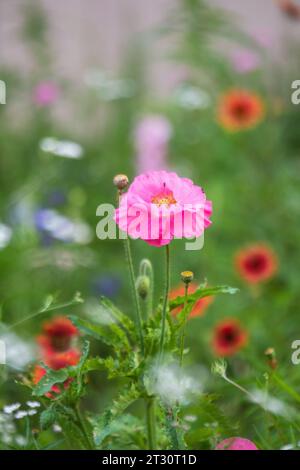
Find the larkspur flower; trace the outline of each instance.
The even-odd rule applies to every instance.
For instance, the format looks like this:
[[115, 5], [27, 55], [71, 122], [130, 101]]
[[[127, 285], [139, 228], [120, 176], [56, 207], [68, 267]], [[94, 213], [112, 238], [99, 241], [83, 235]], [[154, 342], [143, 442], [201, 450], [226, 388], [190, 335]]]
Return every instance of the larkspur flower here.
[[100, 276], [93, 279], [92, 284], [92, 291], [97, 295], [102, 295], [106, 297], [113, 298], [115, 298], [118, 294], [120, 290], [121, 286], [121, 281], [120, 277], [117, 276], [112, 274], [113, 275]]
[[247, 282], [251, 284], [255, 284], [269, 280], [275, 275], [278, 269], [278, 263], [277, 258], [273, 250], [265, 244], [260, 243], [249, 246], [239, 251], [238, 252], [235, 257], [235, 267], [240, 276]]
[[254, 128], [263, 118], [265, 113], [264, 104], [260, 96], [247, 90], [237, 89], [232, 89], [226, 93], [220, 98], [217, 109], [217, 120], [222, 127], [226, 130], [233, 132]]
[[201, 187], [197, 186], [189, 179], [179, 177], [176, 173], [163, 171], [154, 171], [137, 176], [129, 187], [128, 191], [121, 196], [119, 208], [115, 211], [115, 220], [119, 227], [133, 238], [139, 238], [157, 247], [169, 244], [175, 238], [187, 238], [200, 237], [211, 223], [210, 218], [212, 211], [212, 202], [207, 200], [204, 192]]
[[258, 450], [258, 449], [255, 444], [251, 441], [245, 438], [237, 437], [233, 437], [225, 439], [217, 444], [216, 449], [217, 450]]
[[56, 101], [57, 101], [59, 94], [59, 89], [57, 85], [53, 82], [51, 81], [43, 81], [38, 84], [34, 89], [33, 94], [33, 98], [35, 103], [40, 106], [48, 106], [52, 104]]
[[[190, 313], [189, 318], [194, 318], [203, 315], [208, 307], [213, 301], [213, 296], [208, 296], [198, 300], [195, 304]], [[179, 296], [184, 296], [185, 292], [185, 288], [182, 284], [176, 288], [172, 289], [169, 296], [169, 299], [172, 300]], [[189, 294], [195, 293], [198, 287], [196, 283], [191, 283], [189, 287]], [[170, 313], [175, 316], [181, 312], [183, 305], [173, 309]]]
[[88, 244], [92, 239], [92, 232], [90, 226], [85, 223], [86, 222], [72, 220], [62, 215], [54, 209], [39, 209], [35, 214], [35, 226], [43, 235], [45, 234], [52, 238], [68, 243]]
[[222, 357], [234, 355], [237, 352], [246, 344], [248, 336], [247, 332], [241, 326], [238, 320], [229, 318], [227, 318], [216, 325], [213, 335], [212, 344], [213, 349], [215, 354]]
[[140, 121], [137, 126], [134, 133], [134, 140], [137, 156], [137, 167], [138, 173], [143, 173], [148, 171], [165, 169], [167, 166], [167, 158], [168, 144], [173, 131], [170, 123], [165, 117], [157, 115], [147, 116]]

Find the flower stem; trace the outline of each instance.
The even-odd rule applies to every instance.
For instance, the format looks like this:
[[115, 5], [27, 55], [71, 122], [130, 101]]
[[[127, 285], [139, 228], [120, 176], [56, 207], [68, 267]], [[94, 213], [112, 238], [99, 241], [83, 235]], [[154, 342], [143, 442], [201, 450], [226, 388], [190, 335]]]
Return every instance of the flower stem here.
[[150, 280], [150, 287], [149, 292], [147, 296], [146, 303], [146, 320], [148, 320], [153, 313], [153, 291], [154, 281], [153, 270], [151, 262], [147, 259], [143, 259], [141, 263], [141, 274], [145, 276], [148, 276]]
[[[180, 350], [180, 365], [181, 367], [183, 362], [184, 346], [186, 334], [187, 319], [188, 315], [189, 314], [185, 313], [183, 328], [181, 339]], [[187, 304], [188, 289], [189, 285], [188, 283], [185, 283], [185, 290], [184, 309], [186, 308]]]
[[150, 396], [147, 401], [146, 404], [147, 420], [148, 442], [148, 450], [156, 450], [156, 429], [155, 408], [155, 398], [154, 396]]
[[90, 438], [89, 433], [86, 427], [84, 418], [83, 417], [80, 410], [79, 403], [74, 407], [74, 408], [76, 415], [77, 420], [81, 430], [86, 442], [87, 446], [88, 449], [91, 450], [94, 448]]
[[[136, 288], [136, 282], [133, 264], [131, 252], [130, 241], [128, 235], [124, 239], [124, 246], [126, 259], [128, 266], [130, 278], [131, 288], [133, 298], [135, 306], [136, 314], [136, 319], [139, 337], [140, 337], [140, 343], [142, 355], [144, 356], [144, 341], [142, 329], [142, 315], [138, 295]], [[117, 194], [117, 202], [119, 206], [122, 195], [122, 191], [120, 189]]]
[[169, 293], [170, 283], [170, 254], [169, 245], [166, 245], [166, 263], [165, 282], [165, 286], [164, 297], [162, 313], [162, 322], [161, 335], [159, 349], [159, 363], [161, 359], [163, 354], [163, 352], [165, 335], [166, 319]]
[[135, 306], [136, 314], [136, 318], [139, 336], [140, 338], [140, 343], [142, 355], [144, 355], [144, 341], [142, 329], [142, 315], [139, 301], [138, 294], [136, 290], [135, 277], [133, 264], [131, 252], [130, 241], [128, 237], [125, 238], [124, 243], [126, 258], [129, 270], [131, 286], [132, 293]]

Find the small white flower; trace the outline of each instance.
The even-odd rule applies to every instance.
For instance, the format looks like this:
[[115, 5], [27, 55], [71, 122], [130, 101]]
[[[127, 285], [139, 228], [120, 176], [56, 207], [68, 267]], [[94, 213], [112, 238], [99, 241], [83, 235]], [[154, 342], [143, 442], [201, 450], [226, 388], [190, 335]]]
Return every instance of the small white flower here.
[[175, 93], [175, 102], [183, 108], [192, 110], [195, 109], [203, 109], [208, 108], [211, 102], [211, 99], [207, 92], [196, 87], [189, 85], [181, 85]]
[[34, 358], [35, 353], [33, 345], [27, 342], [22, 339], [14, 333], [8, 332], [6, 333], [0, 334], [0, 340], [5, 344], [6, 356], [6, 364], [10, 367], [15, 369], [20, 370], [24, 369]]
[[4, 413], [8, 414], [12, 414], [13, 413], [20, 408], [21, 404], [19, 403], [12, 403], [14, 404], [7, 405], [3, 407], [3, 409]]
[[62, 429], [60, 425], [56, 424], [54, 424], [52, 428], [55, 433], [59, 433], [62, 432]]
[[14, 416], [16, 420], [22, 419], [27, 416], [28, 416], [28, 412], [23, 410], [19, 410]]
[[65, 158], [74, 159], [79, 159], [83, 157], [83, 148], [77, 143], [71, 141], [67, 141], [63, 140], [61, 141], [55, 138], [48, 137], [43, 139], [40, 143], [40, 147], [42, 151], [53, 154], [53, 155]]
[[26, 438], [25, 437], [21, 435], [18, 435], [15, 437], [15, 441], [18, 446], [22, 446], [22, 447], [26, 446], [27, 442]]
[[186, 415], [184, 418], [185, 421], [190, 422], [195, 422], [197, 419], [198, 418], [194, 415]]
[[31, 408], [37, 408], [41, 406], [41, 404], [39, 402], [35, 401], [27, 401], [26, 404]]
[[29, 416], [33, 416], [33, 415], [37, 414], [37, 410], [35, 409], [31, 409], [27, 411], [27, 415]]
[[12, 229], [6, 225], [1, 223], [0, 224], [0, 249], [3, 249], [9, 244], [12, 237]]

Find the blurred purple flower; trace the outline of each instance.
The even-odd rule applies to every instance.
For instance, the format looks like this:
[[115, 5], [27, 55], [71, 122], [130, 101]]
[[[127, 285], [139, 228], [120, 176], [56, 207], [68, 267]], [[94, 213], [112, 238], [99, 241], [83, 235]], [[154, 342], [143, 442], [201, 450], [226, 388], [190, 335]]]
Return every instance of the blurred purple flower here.
[[47, 205], [52, 206], [60, 206], [65, 204], [66, 202], [66, 195], [64, 191], [59, 189], [55, 189], [47, 194]]
[[96, 296], [97, 295], [102, 295], [107, 297], [112, 298], [116, 297], [120, 289], [121, 285], [121, 281], [119, 277], [112, 275], [105, 275], [107, 276], [102, 276], [97, 278], [92, 281], [92, 289]]
[[35, 103], [40, 106], [48, 106], [52, 104], [58, 99], [59, 91], [59, 90], [57, 86], [54, 82], [48, 81], [43, 81], [36, 85], [33, 92], [33, 98]]
[[260, 66], [260, 60], [257, 54], [256, 54], [250, 50], [244, 49], [238, 49], [232, 52], [232, 61], [235, 71], [241, 74], [245, 74], [255, 70]]
[[138, 174], [154, 170], [158, 170], [167, 169], [167, 160], [168, 144], [173, 131], [170, 122], [165, 117], [157, 115], [149, 115], [141, 120], [136, 127], [134, 134], [134, 141], [137, 154], [137, 170]]
[[92, 238], [92, 233], [90, 227], [84, 222], [72, 220], [60, 214], [56, 211], [52, 209], [39, 209], [35, 214], [35, 225], [38, 230], [43, 233], [45, 232], [55, 239], [65, 242], [84, 244], [88, 244]]

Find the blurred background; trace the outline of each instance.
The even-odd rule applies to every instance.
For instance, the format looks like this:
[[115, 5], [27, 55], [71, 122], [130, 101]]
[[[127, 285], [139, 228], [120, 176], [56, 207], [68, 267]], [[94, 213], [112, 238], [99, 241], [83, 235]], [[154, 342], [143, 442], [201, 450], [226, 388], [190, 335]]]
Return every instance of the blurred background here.
[[[29, 394], [14, 382], [18, 373], [28, 374], [38, 356], [35, 338], [41, 330], [43, 322], [55, 314], [66, 315], [70, 313], [101, 319], [97, 300], [101, 294], [109, 297], [127, 313], [131, 314], [131, 298], [122, 244], [119, 240], [100, 241], [96, 236], [96, 209], [100, 203], [114, 203], [116, 195], [111, 181], [116, 173], [126, 173], [131, 181], [138, 173], [153, 169], [170, 169], [202, 186], [213, 205], [212, 226], [206, 231], [204, 248], [200, 251], [185, 251], [183, 241], [175, 241], [171, 246], [172, 289], [180, 284], [180, 271], [193, 269], [197, 283], [205, 281], [212, 285], [229, 284], [240, 288], [240, 294], [215, 298], [205, 313], [189, 322], [190, 362], [206, 367], [209, 378], [205, 390], [219, 393], [222, 410], [230, 417], [245, 411], [239, 423], [240, 431], [253, 436], [272, 449], [286, 443], [276, 430], [278, 426], [288, 426], [283, 415], [275, 411], [271, 424], [265, 425], [252, 408], [246, 410], [243, 400], [219, 381], [210, 377], [210, 366], [215, 357], [211, 342], [217, 324], [227, 318], [237, 318], [249, 337], [248, 344], [230, 361], [231, 373], [251, 386], [262, 380], [268, 367], [264, 352], [267, 347], [275, 347], [279, 369], [297, 389], [300, 385], [299, 369], [290, 362], [291, 342], [299, 337], [299, 185], [300, 117], [299, 108], [291, 103], [291, 83], [299, 78], [299, 50], [300, 2], [200, 0], [59, 0], [0, 0], [0, 79], [6, 83], [6, 104], [0, 105], [0, 273], [1, 333], [8, 346], [8, 365], [3, 372], [0, 394], [0, 405], [29, 398]], [[220, 115], [220, 99], [234, 89], [244, 89], [257, 96], [264, 110], [260, 119], [248, 128], [229, 131]], [[258, 244], [266, 245], [277, 265], [264, 281], [250, 282], [237, 267], [235, 260], [241, 249]], [[88, 409], [102, 409], [113, 395], [115, 384], [108, 383], [104, 374], [92, 378], [86, 405]], [[153, 261], [156, 281], [155, 299], [161, 296], [162, 271], [160, 250], [137, 241], [132, 244], [136, 272], [140, 260], [145, 256]], [[70, 302], [79, 291], [85, 302], [18, 323], [41, 309], [50, 294], [59, 305]]]

